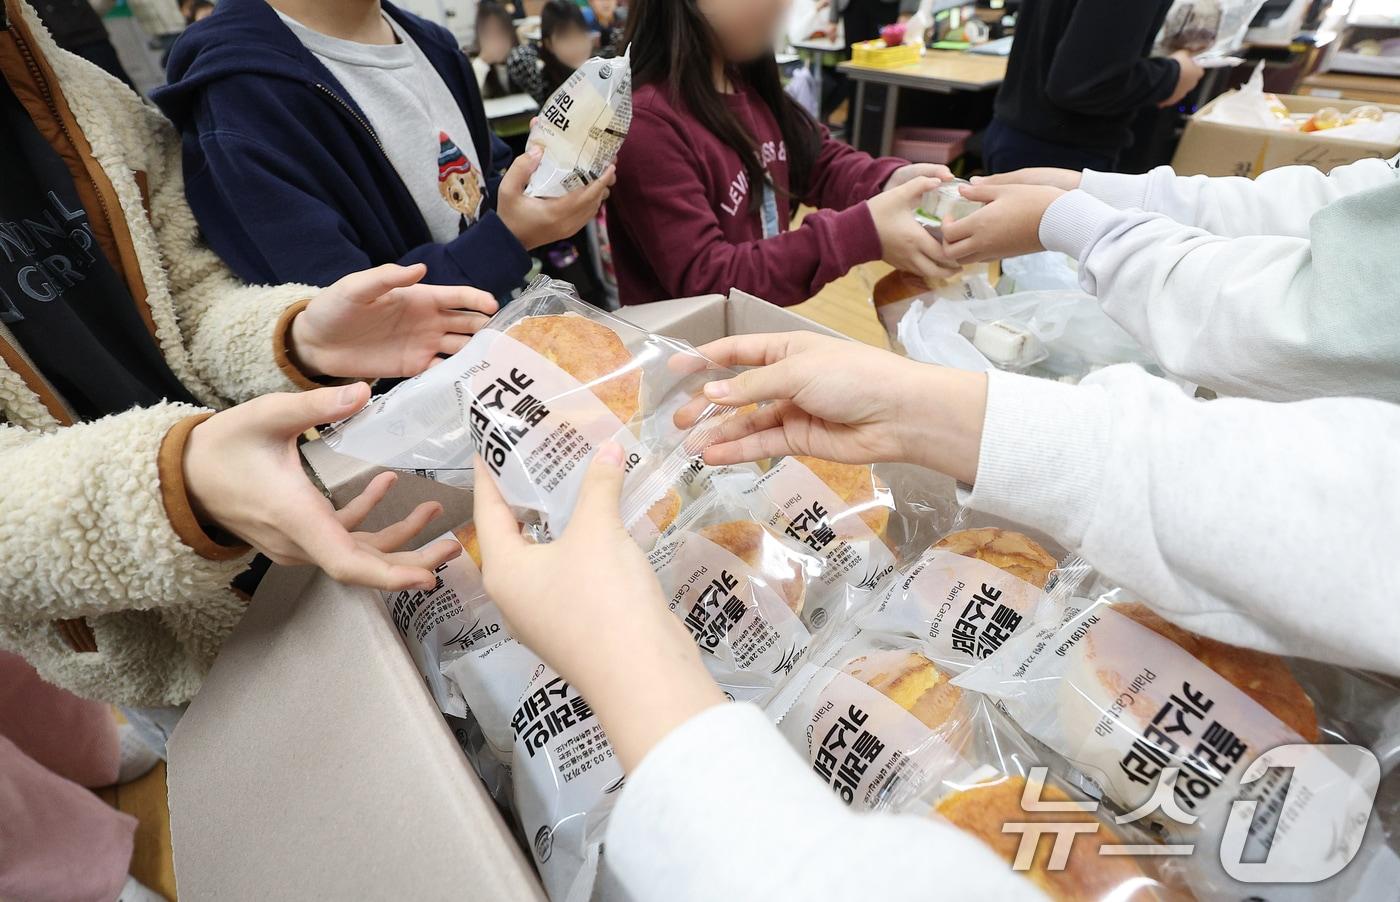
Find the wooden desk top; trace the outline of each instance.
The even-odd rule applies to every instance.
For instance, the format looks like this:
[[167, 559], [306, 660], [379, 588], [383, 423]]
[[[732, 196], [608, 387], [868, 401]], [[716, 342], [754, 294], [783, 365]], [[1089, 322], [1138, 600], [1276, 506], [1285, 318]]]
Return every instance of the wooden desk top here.
[[957, 90], [983, 90], [997, 86], [1004, 80], [1008, 61], [1006, 57], [970, 53], [959, 51], [928, 50], [915, 64], [892, 69], [884, 69], [856, 65], [850, 62], [842, 62], [837, 68], [851, 77], [860, 80], [942, 92]]
[[1316, 97], [1338, 96], [1347, 99], [1380, 103], [1400, 103], [1400, 78], [1384, 76], [1334, 72], [1312, 74], [1303, 80], [1298, 92]]
[[884, 328], [878, 319], [872, 301], [872, 291], [875, 282], [893, 269], [880, 260], [855, 267], [844, 276], [830, 283], [812, 298], [791, 308], [796, 313], [859, 341], [882, 348], [889, 348], [890, 344]]

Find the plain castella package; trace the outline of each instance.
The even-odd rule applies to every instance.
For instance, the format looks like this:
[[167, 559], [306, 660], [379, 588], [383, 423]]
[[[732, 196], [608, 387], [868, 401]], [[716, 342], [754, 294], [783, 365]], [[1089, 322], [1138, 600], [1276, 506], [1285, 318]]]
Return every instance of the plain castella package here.
[[537, 197], [558, 197], [592, 183], [613, 163], [630, 127], [632, 110], [630, 57], [625, 53], [617, 58], [591, 58], [575, 71], [546, 101], [532, 127], [528, 142], [542, 148], [543, 156], [527, 187], [527, 194]]

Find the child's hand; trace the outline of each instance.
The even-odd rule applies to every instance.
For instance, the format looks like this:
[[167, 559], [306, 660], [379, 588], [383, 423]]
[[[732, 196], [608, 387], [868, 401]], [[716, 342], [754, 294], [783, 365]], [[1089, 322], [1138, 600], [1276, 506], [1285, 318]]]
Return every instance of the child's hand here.
[[1039, 236], [1039, 228], [1046, 209], [1065, 192], [1058, 188], [1039, 185], [1001, 185], [979, 184], [962, 188], [963, 197], [986, 205], [960, 220], [947, 220], [943, 223], [944, 251], [962, 264], [994, 260], [1037, 252], [1044, 249]]
[[524, 248], [529, 250], [576, 235], [596, 215], [615, 181], [615, 170], [611, 165], [593, 184], [557, 198], [535, 198], [524, 194], [531, 176], [538, 167], [543, 151], [537, 146], [531, 146], [527, 152], [516, 158], [500, 182], [497, 200], [497, 214]]
[[405, 267], [387, 263], [370, 270], [349, 274], [315, 296], [294, 318], [289, 331], [291, 352], [299, 366], [313, 376], [324, 375], [353, 378], [380, 378], [414, 376], [425, 370], [441, 354], [450, 355], [459, 351], [497, 309], [496, 299], [484, 291], [464, 286], [441, 286], [418, 284], [427, 269], [421, 264]]
[[538, 546], [523, 539], [516, 520], [490, 477], [476, 482], [474, 518], [480, 542], [485, 589], [505, 616], [512, 634], [578, 688], [598, 713], [624, 768], [631, 770], [657, 741], [697, 712], [725, 699], [702, 665], [697, 647], [679, 619], [669, 611], [655, 574], [619, 518], [619, 499], [624, 479], [621, 447], [611, 443], [598, 451], [586, 475], [570, 523], [558, 540]]
[[456, 541], [440, 541], [416, 551], [397, 550], [442, 512], [439, 503], [424, 503], [399, 522], [374, 533], [353, 532], [393, 485], [395, 477], [388, 472], [375, 478], [358, 497], [337, 512], [304, 473], [295, 441], [306, 429], [350, 415], [364, 406], [370, 396], [367, 384], [361, 383], [304, 392], [266, 395], [218, 413], [193, 428], [186, 441], [182, 466], [187, 495], [199, 521], [233, 534], [280, 564], [316, 564], [337, 581], [391, 591], [433, 586], [435, 568], [461, 552]]
[[934, 178], [944, 181], [953, 179], [953, 173], [945, 166], [940, 164], [912, 163], [895, 170], [890, 176], [881, 190], [887, 191], [900, 186], [915, 178], [926, 177]]
[[1080, 187], [1082, 176], [1082, 171], [1045, 167], [1034, 167], [988, 176], [974, 176], [970, 181], [975, 185], [1040, 185], [1054, 187], [1066, 191], [1074, 190]]
[[1171, 95], [1157, 105], [1161, 108], [1172, 107], [1182, 101], [1199, 83], [1204, 75], [1204, 69], [1195, 59], [1194, 54], [1187, 50], [1178, 50], [1169, 56], [1178, 63], [1179, 71], [1177, 82]]
[[883, 259], [898, 269], [918, 274], [928, 281], [940, 280], [956, 274], [960, 267], [956, 262], [948, 258], [939, 243], [913, 216], [924, 193], [936, 189], [941, 183], [938, 178], [919, 176], [871, 198], [867, 203], [879, 236]]

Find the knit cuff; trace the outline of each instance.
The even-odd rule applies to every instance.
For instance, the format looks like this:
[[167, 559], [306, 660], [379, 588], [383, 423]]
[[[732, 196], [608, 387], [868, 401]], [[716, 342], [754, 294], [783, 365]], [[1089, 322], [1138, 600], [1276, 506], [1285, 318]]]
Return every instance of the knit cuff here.
[[1119, 210], [1146, 210], [1146, 200], [1149, 182], [1149, 176], [1100, 172], [1085, 169], [1081, 178], [1080, 189], [1090, 195]]
[[273, 349], [274, 359], [280, 371], [300, 390], [309, 390], [331, 385], [348, 383], [355, 380], [324, 377], [314, 377], [304, 371], [297, 362], [292, 352], [291, 329], [294, 319], [310, 304], [310, 299], [302, 299], [287, 307], [280, 316], [273, 330]]
[[216, 561], [230, 561], [245, 555], [251, 550], [250, 546], [235, 539], [222, 541], [211, 536], [195, 515], [188, 491], [183, 467], [186, 443], [193, 428], [214, 414], [205, 413], [182, 419], [169, 429], [162, 441], [158, 454], [158, 471], [163, 505], [172, 528], [183, 543], [205, 559]]
[[1042, 216], [1039, 228], [1039, 237], [1042, 245], [1048, 250], [1064, 253], [1081, 262], [1096, 235], [1100, 234], [1100, 223], [1120, 212], [1081, 189], [1066, 193], [1051, 204]]
[[1105, 466], [1104, 452], [1108, 445], [1110, 415], [1101, 391], [1088, 386], [1075, 386], [993, 370], [988, 373], [988, 391], [976, 482], [967, 504], [975, 509], [1014, 520], [1063, 539], [1070, 548], [1078, 545], [1096, 507]]

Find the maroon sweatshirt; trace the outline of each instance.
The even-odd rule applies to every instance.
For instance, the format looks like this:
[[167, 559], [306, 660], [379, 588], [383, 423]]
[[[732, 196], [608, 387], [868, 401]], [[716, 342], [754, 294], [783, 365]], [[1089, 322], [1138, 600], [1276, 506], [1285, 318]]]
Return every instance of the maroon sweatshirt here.
[[[738, 152], [725, 145], [654, 84], [637, 88], [630, 132], [621, 149], [607, 215], [621, 302], [631, 304], [740, 289], [779, 305], [799, 304], [854, 266], [881, 257], [879, 238], [865, 200], [880, 191], [892, 172], [907, 162], [892, 158], [876, 159], [822, 133], [822, 144], [803, 203], [819, 208], [796, 231], [787, 229], [794, 211], [786, 192], [789, 187], [787, 152], [775, 117], [759, 99], [742, 89], [725, 98], [761, 147], [767, 175], [781, 190], [749, 185]], [[758, 211], [750, 212], [750, 190], [764, 191], [764, 202]]]

